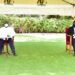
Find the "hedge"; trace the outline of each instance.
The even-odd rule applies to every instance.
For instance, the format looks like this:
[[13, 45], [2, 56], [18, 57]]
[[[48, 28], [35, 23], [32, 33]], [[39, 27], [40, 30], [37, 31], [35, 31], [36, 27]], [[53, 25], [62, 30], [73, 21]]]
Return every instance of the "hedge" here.
[[58, 18], [56, 17], [49, 17], [51, 16], [47, 17], [49, 16], [45, 17], [47, 16], [42, 16], [42, 18], [38, 17], [24, 16], [20, 17], [22, 16], [14, 15], [0, 15], [0, 27], [4, 26], [5, 23], [10, 22], [8, 23], [13, 23], [14, 25], [15, 30], [17, 33], [20, 26], [21, 25], [23, 25], [24, 31], [26, 33], [34, 33], [32, 32], [37, 33], [37, 32], [41, 33], [39, 32], [44, 33], [61, 33], [65, 32], [66, 25], [67, 25], [71, 26], [72, 24], [73, 19], [70, 17], [68, 18], [67, 16], [67, 18], [62, 16]]

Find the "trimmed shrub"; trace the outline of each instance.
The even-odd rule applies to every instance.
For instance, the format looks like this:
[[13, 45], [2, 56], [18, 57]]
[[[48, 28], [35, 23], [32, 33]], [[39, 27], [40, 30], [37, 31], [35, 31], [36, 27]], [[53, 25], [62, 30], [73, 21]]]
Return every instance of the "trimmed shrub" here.
[[29, 17], [25, 16], [20, 17], [22, 16], [12, 15], [0, 15], [0, 27], [1, 27], [6, 23], [13, 23], [14, 25], [15, 30], [18, 34], [20, 25], [22, 25], [24, 29], [24, 32], [27, 33], [33, 33], [34, 31], [34, 33], [38, 32], [41, 33], [39, 32], [44, 33], [61, 33], [65, 32], [66, 25], [67, 25], [71, 26], [72, 24], [73, 18], [72, 17], [68, 17], [64, 16], [63, 18], [63, 16], [59, 16], [57, 15], [56, 17], [52, 16], [51, 18], [51, 16], [47, 17], [49, 16], [45, 17], [47, 16], [36, 17], [38, 16], [34, 17], [28, 16]]

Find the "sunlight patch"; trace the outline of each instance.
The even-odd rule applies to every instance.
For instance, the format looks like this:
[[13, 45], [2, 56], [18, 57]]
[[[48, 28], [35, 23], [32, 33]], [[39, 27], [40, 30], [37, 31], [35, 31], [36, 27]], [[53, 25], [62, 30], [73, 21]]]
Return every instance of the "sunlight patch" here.
[[55, 73], [49, 72], [48, 71], [48, 75], [57, 75]]
[[21, 75], [29, 75], [31, 74], [24, 73], [22, 74], [18, 74]]
[[22, 35], [18, 34], [17, 34], [14, 40], [16, 41], [14, 42], [34, 42], [32, 41], [37, 42], [54, 42], [61, 41], [65, 41], [65, 34], [55, 34], [41, 33], [34, 33], [36, 34], [32, 33], [30, 34], [20, 34]]

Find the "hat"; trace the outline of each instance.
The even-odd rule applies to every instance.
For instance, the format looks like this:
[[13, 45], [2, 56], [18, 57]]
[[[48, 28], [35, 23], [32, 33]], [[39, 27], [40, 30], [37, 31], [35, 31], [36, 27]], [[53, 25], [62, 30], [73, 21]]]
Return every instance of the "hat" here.
[[5, 26], [6, 29], [8, 26], [8, 24], [3, 25]]

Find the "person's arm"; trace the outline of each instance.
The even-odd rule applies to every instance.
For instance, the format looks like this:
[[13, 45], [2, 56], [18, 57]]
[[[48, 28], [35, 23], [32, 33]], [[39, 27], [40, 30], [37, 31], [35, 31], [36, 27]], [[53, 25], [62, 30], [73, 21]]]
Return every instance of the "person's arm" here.
[[13, 43], [14, 45], [14, 35], [12, 38]]

